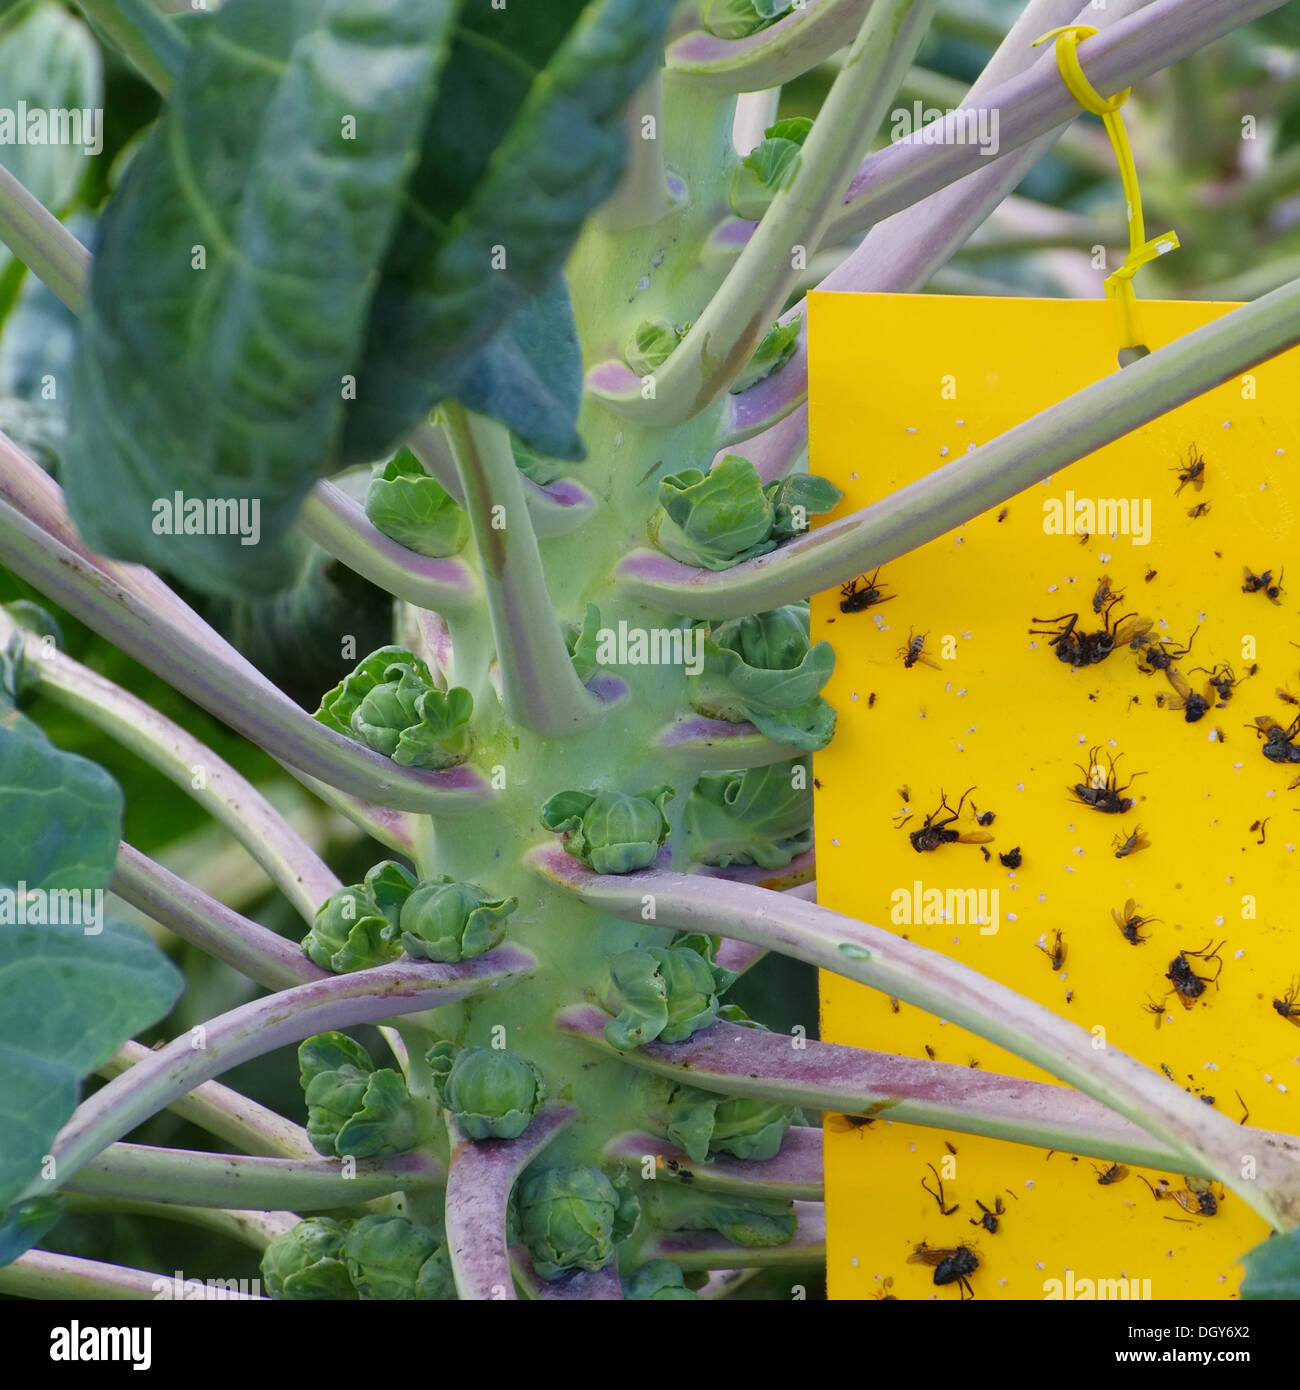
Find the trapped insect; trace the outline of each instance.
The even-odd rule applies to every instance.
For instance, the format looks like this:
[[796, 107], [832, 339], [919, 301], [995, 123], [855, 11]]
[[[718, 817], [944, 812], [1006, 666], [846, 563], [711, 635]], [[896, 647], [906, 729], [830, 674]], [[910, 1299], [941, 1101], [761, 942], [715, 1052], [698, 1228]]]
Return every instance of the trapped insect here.
[[1216, 692], [1212, 684], [1207, 682], [1202, 692], [1195, 692], [1174, 666], [1165, 670], [1165, 676], [1175, 693], [1168, 701], [1169, 708], [1183, 713], [1185, 722], [1192, 723], [1198, 722], [1209, 710], [1215, 706]]
[[1130, 1171], [1128, 1167], [1117, 1163], [1113, 1163], [1103, 1170], [1094, 1165], [1094, 1169], [1098, 1174], [1098, 1185], [1110, 1185], [1122, 1181], [1128, 1176]]
[[1211, 668], [1197, 667], [1189, 669], [1189, 674], [1200, 672], [1207, 674], [1209, 684], [1217, 695], [1220, 706], [1227, 704], [1238, 681], [1231, 666], [1225, 663]]
[[1287, 991], [1281, 998], [1273, 998], [1272, 1007], [1280, 1016], [1300, 1028], [1300, 980], [1299, 976], [1291, 982]]
[[[1093, 613], [1100, 614], [1107, 602], [1112, 596], [1110, 575], [1102, 575], [1092, 598]], [[1121, 594], [1115, 594], [1114, 597], [1119, 598]]]
[[[940, 805], [936, 810], [926, 816], [922, 827], [908, 834], [913, 848], [916, 852], [933, 852], [943, 845], [952, 843], [981, 844], [991, 841], [994, 837], [983, 831], [961, 832], [948, 828], [960, 817], [965, 800], [975, 788], [971, 787], [963, 794], [956, 809], [950, 807], [942, 790]], [[949, 812], [946, 816], [940, 816], [943, 811]]]
[[921, 1186], [926, 1193], [934, 1198], [942, 1216], [954, 1214], [959, 1208], [958, 1204], [947, 1205], [943, 1187], [943, 1181], [933, 1163], [927, 1165], [934, 1175], [937, 1186], [937, 1191], [930, 1188], [926, 1179], [921, 1178]]
[[[1149, 673], [1155, 670], [1168, 671], [1173, 661], [1180, 659], [1190, 653], [1193, 642], [1200, 625], [1193, 631], [1186, 644], [1181, 646], [1171, 642], [1150, 642], [1144, 657], [1139, 660], [1139, 669]], [[1136, 651], [1142, 644], [1144, 637], [1140, 634], [1129, 644]]]
[[969, 1224], [981, 1226], [991, 1233], [997, 1233], [999, 1225], [999, 1217], [1005, 1213], [1005, 1207], [1000, 1195], [997, 1195], [992, 1210], [976, 1198], [976, 1204], [982, 1214], [979, 1218], [970, 1218]]
[[[1208, 985], [1217, 983], [1224, 962], [1218, 954], [1225, 942], [1221, 942], [1219, 946], [1211, 949], [1211, 943], [1197, 951], [1180, 951], [1170, 965], [1165, 977], [1171, 981], [1174, 989], [1185, 1008], [1191, 1008], [1204, 993]], [[1189, 959], [1214, 960], [1218, 967], [1212, 977], [1200, 977], [1192, 967]]]
[[1243, 575], [1242, 593], [1263, 592], [1275, 605], [1280, 603], [1280, 595], [1282, 591], [1282, 579], [1285, 569], [1279, 570], [1277, 580], [1273, 581], [1271, 568], [1260, 574], [1253, 573], [1248, 567], [1244, 567]]
[[1112, 843], [1115, 848], [1113, 857], [1124, 858], [1145, 848], [1149, 847], [1150, 841], [1142, 835], [1141, 828], [1139, 824], [1126, 838], [1118, 834], [1113, 838]]
[[1189, 482], [1198, 493], [1204, 487], [1206, 460], [1197, 451], [1194, 444], [1189, 447], [1187, 463], [1172, 470], [1179, 476], [1179, 483], [1174, 495], [1178, 496]]
[[979, 1268], [979, 1258], [974, 1250], [964, 1245], [953, 1248], [933, 1248], [922, 1242], [915, 1246], [913, 1252], [908, 1258], [908, 1263], [920, 1263], [934, 1268], [933, 1282], [939, 1286], [955, 1282], [959, 1285], [962, 1300], [975, 1295], [968, 1278]]
[[1174, 1201], [1184, 1210], [1191, 1214], [1209, 1217], [1217, 1214], [1220, 1198], [1213, 1190], [1213, 1184], [1205, 1179], [1193, 1177], [1186, 1178], [1187, 1188], [1174, 1189], [1167, 1179], [1158, 1179], [1158, 1187], [1154, 1186], [1140, 1174], [1139, 1179], [1146, 1184], [1156, 1200], [1170, 1199]]
[[879, 568], [869, 577], [862, 575], [851, 579], [840, 587], [841, 598], [839, 606], [841, 612], [847, 614], [862, 612], [869, 608], [897, 597], [896, 594], [883, 595], [882, 587], [877, 584]]
[[1151, 923], [1162, 920], [1152, 917], [1144, 917], [1137, 914], [1135, 901], [1131, 898], [1125, 901], [1123, 909], [1111, 909], [1111, 915], [1126, 940], [1131, 944], [1136, 946], [1146, 941], [1150, 937], [1141, 934], [1141, 928]]
[[1102, 771], [1098, 762], [1101, 749], [1099, 745], [1090, 749], [1089, 758], [1090, 769], [1076, 764], [1085, 779], [1069, 788], [1081, 803], [1105, 814], [1122, 814], [1130, 810], [1135, 804], [1135, 799], [1123, 796], [1135, 779], [1144, 773], [1135, 773], [1129, 782], [1120, 786], [1115, 768], [1119, 756], [1107, 755], [1107, 768], [1099, 786], [1097, 784]]
[[1257, 734], [1264, 733], [1265, 739], [1261, 752], [1266, 759], [1278, 763], [1300, 763], [1300, 746], [1295, 742], [1300, 735], [1300, 715], [1288, 726], [1284, 727], [1269, 716], [1257, 716], [1254, 722]]
[[1050, 947], [1037, 942], [1037, 949], [1047, 955], [1054, 971], [1058, 971], [1062, 968], [1068, 953], [1068, 948], [1064, 942], [1062, 929], [1055, 929]]
[[918, 662], [936, 669], [943, 669], [925, 653], [925, 640], [929, 633], [918, 634], [909, 633], [908, 641], [898, 649], [898, 654], [903, 660], [904, 667], [910, 669]]
[[1119, 646], [1139, 641], [1151, 628], [1153, 620], [1132, 612], [1121, 615], [1119, 619], [1112, 619], [1112, 612], [1122, 596], [1116, 595], [1107, 602], [1101, 631], [1080, 633], [1077, 629], [1079, 614], [1075, 612], [1044, 619], [1032, 618], [1033, 623], [1060, 624], [1058, 628], [1030, 628], [1030, 635], [1047, 635], [1058, 659], [1074, 667], [1101, 663]]

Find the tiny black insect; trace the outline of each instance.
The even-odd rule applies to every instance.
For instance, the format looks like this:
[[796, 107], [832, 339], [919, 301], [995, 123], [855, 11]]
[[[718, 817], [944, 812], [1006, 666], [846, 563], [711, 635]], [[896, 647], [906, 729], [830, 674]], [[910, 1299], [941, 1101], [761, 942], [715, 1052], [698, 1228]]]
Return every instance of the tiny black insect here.
[[1261, 751], [1266, 759], [1279, 763], [1300, 763], [1300, 746], [1295, 742], [1300, 735], [1300, 714], [1290, 725], [1284, 728], [1269, 716], [1258, 716], [1254, 722], [1257, 733], [1265, 733], [1265, 741]]
[[968, 1277], [979, 1268], [979, 1258], [972, 1249], [964, 1245], [953, 1248], [932, 1248], [921, 1242], [915, 1246], [912, 1254], [908, 1258], [908, 1263], [921, 1263], [934, 1268], [933, 1282], [940, 1286], [956, 1282], [960, 1287], [962, 1300], [975, 1296]]
[[1150, 568], [1150, 566], [1144, 576], [1144, 581], [1149, 583], [1153, 579], [1155, 578], [1158, 572], [1155, 568]]
[[1141, 935], [1140, 929], [1148, 924], [1163, 920], [1152, 917], [1144, 917], [1136, 914], [1136, 902], [1130, 898], [1125, 903], [1123, 909], [1111, 909], [1112, 917], [1125, 939], [1131, 944], [1136, 946], [1146, 941], [1148, 936]]
[[1005, 1207], [1000, 1195], [995, 1197], [995, 1202], [992, 1210], [976, 1198], [976, 1203], [983, 1215], [976, 1218], [971, 1218], [969, 1224], [981, 1226], [992, 1234], [997, 1232], [999, 1223], [998, 1218], [1005, 1213]]
[[1150, 846], [1150, 841], [1142, 835], [1141, 828], [1139, 824], [1126, 838], [1118, 834], [1113, 838], [1112, 843], [1115, 847], [1115, 858], [1123, 858]]
[[877, 693], [873, 691], [869, 695], [867, 705], [868, 703], [868, 708], [873, 708], [877, 698]]
[[1048, 637], [1058, 659], [1075, 667], [1099, 663], [1107, 658], [1117, 647], [1138, 641], [1149, 631], [1153, 620], [1131, 612], [1112, 620], [1112, 611], [1122, 596], [1117, 594], [1106, 603], [1102, 631], [1081, 633], [1077, 631], [1078, 612], [1045, 619], [1033, 618], [1034, 623], [1061, 624], [1059, 628], [1034, 628], [1029, 630], [1030, 635], [1044, 635]]
[[1053, 934], [1051, 947], [1037, 942], [1037, 948], [1048, 956], [1052, 969], [1057, 972], [1062, 968], [1068, 952], [1068, 948], [1064, 942], [1062, 929], [1056, 929]]
[[1221, 705], [1225, 705], [1231, 697], [1232, 692], [1238, 682], [1232, 667], [1225, 662], [1212, 668], [1196, 667], [1190, 669], [1189, 673], [1202, 672], [1208, 675], [1209, 685], [1213, 688]]
[[1129, 1175], [1130, 1170], [1122, 1164], [1112, 1163], [1109, 1167], [1103, 1170], [1094, 1165], [1094, 1169], [1098, 1174], [1098, 1185], [1111, 1185], [1121, 1181]]
[[1203, 487], [1206, 461], [1197, 451], [1194, 444], [1189, 447], [1187, 463], [1172, 470], [1178, 474], [1180, 480], [1174, 496], [1179, 495], [1184, 487], [1190, 482], [1198, 493]]
[[1262, 821], [1258, 819], [1251, 823], [1250, 829], [1252, 832], [1256, 830], [1260, 831], [1260, 837], [1256, 844], [1263, 845], [1266, 841], [1266, 826], [1271, 817], [1265, 817]]
[[[1139, 669], [1149, 673], [1154, 670], [1168, 671], [1173, 661], [1180, 659], [1190, 653], [1194, 638], [1199, 629], [1199, 624], [1189, 638], [1188, 643], [1181, 647], [1175, 643], [1154, 642], [1149, 644], [1144, 657], [1139, 660]], [[1130, 645], [1136, 651], [1142, 644], [1145, 637], [1139, 636]]]
[[996, 519], [999, 524], [1004, 521], [1009, 513], [1009, 508], [1004, 507], [1000, 510]]
[[1001, 865], [1010, 869], [1017, 869], [1023, 864], [1021, 849], [1017, 846], [1004, 853], [1000, 853], [999, 858]]
[[1272, 1001], [1272, 1006], [1280, 1016], [1300, 1028], [1300, 992], [1300, 977], [1297, 977], [1290, 985], [1285, 995]]
[[1119, 814], [1128, 812], [1135, 804], [1135, 799], [1123, 795], [1135, 779], [1144, 773], [1135, 773], [1128, 783], [1119, 786], [1115, 765], [1118, 759], [1107, 753], [1108, 768], [1102, 784], [1096, 786], [1101, 770], [1097, 760], [1100, 753], [1100, 746], [1094, 746], [1089, 753], [1089, 769], [1077, 764], [1085, 780], [1069, 788], [1081, 803], [1105, 814]]
[[1148, 994], [1147, 1001], [1141, 1007], [1143, 1011], [1155, 1016], [1156, 1021], [1155, 1025], [1158, 1030], [1161, 1026], [1165, 1015], [1165, 1009], [1164, 1002], [1153, 1001]]
[[943, 1189], [942, 1179], [933, 1164], [928, 1164], [929, 1169], [934, 1175], [937, 1186], [937, 1191], [930, 1188], [926, 1179], [921, 1178], [921, 1185], [924, 1191], [935, 1199], [942, 1216], [951, 1215], [959, 1209], [959, 1204], [947, 1205]]
[[1244, 581], [1242, 587], [1242, 593], [1264, 592], [1274, 604], [1279, 604], [1284, 568], [1279, 571], [1276, 582], [1273, 581], [1271, 568], [1257, 575], [1246, 566], [1243, 571]]
[[869, 577], [862, 575], [849, 580], [840, 588], [841, 600], [839, 605], [841, 613], [850, 614], [864, 611], [870, 607], [897, 597], [897, 595], [883, 595], [881, 586], [877, 585], [878, 570]]
[[909, 669], [919, 662], [935, 669], [943, 669], [925, 653], [925, 640], [929, 633], [915, 634], [910, 631], [908, 641], [898, 649], [898, 655], [902, 658], [905, 668]]
[[[1211, 949], [1211, 943], [1207, 943], [1207, 947], [1197, 951], [1180, 951], [1170, 965], [1165, 977], [1169, 979], [1185, 1008], [1191, 1009], [1205, 991], [1208, 984], [1217, 984], [1223, 963], [1217, 952], [1227, 943], [1220, 942], [1219, 947]], [[1215, 960], [1218, 967], [1213, 977], [1202, 977], [1195, 973], [1188, 958]]]
[[[962, 833], [949, 828], [961, 815], [963, 805], [973, 788], [963, 794], [955, 810], [946, 803], [946, 797], [941, 791], [941, 802], [936, 811], [927, 815], [921, 828], [908, 834], [913, 848], [916, 852], [931, 852], [943, 845], [953, 843], [982, 844], [991, 841], [994, 837], [982, 831]], [[947, 811], [948, 815], [941, 817], [942, 811]]]
[[931, 1045], [925, 1043], [924, 1047], [927, 1057], [931, 1060], [935, 1060], [936, 1056], [935, 1051]]

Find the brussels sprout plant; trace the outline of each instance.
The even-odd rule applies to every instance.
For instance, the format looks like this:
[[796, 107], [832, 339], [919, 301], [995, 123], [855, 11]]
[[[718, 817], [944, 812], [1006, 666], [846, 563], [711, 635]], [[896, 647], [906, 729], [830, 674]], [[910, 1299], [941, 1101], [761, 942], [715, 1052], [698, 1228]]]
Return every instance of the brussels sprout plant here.
[[[1299, 280], [1148, 356], [890, 498], [850, 515], [807, 459], [807, 290], [918, 292], [1065, 134], [1079, 111], [1037, 35], [1075, 21], [1100, 26], [1081, 54], [1100, 91], [1124, 90], [1278, 9], [1282, 1], [1028, 0], [968, 98], [1000, 113], [1000, 150], [881, 138], [927, 35], [953, 33], [939, 0], [329, 0], [229, 0], [177, 15], [139, 0], [78, 0], [93, 28], [47, 2], [92, 61], [152, 89], [109, 170], [79, 181], [0, 157], [0, 380], [21, 351], [29, 379], [56, 387], [0, 418], [0, 563], [22, 587], [0, 614], [0, 887], [113, 893], [148, 921], [0, 928], [0, 1109], [9, 1127], [0, 1151], [0, 1293], [148, 1299], [150, 1271], [69, 1253], [67, 1221], [89, 1208], [190, 1220], [251, 1247], [273, 1300], [697, 1300], [751, 1287], [783, 1299], [816, 1288], [825, 1254], [820, 1112], [868, 1115], [883, 1098], [914, 1122], [1215, 1177], [1283, 1233], [1300, 1227], [1300, 1163], [1279, 1137], [1261, 1134], [1246, 1178], [1237, 1125], [1173, 1083], [964, 965], [815, 903], [812, 757], [833, 742], [830, 643], [810, 640], [807, 600], [958, 526], [1127, 432], [1300, 341]], [[1017, 1082], [1014, 1103], [993, 1104], [982, 1072], [916, 1061], [857, 1052], [748, 1019], [755, 966], [784, 988], [799, 968], [837, 972], [992, 1040], [1066, 1085]], [[122, 791], [106, 770], [42, 732], [56, 706], [70, 710], [179, 787], [256, 861], [299, 921], [279, 932], [125, 841]], [[348, 862], [234, 765], [247, 740], [354, 830]], [[294, 1062], [301, 1087], [267, 1106], [216, 1079], [246, 1063]], [[204, 1147], [129, 1143], [139, 1126], [170, 1114], [208, 1131]], [[275, 659], [309, 648], [330, 674], [300, 703]], [[161, 682], [230, 728], [219, 754]], [[826, 88], [807, 116], [780, 100], [803, 77]], [[122, 654], [116, 681], [69, 652]], [[268, 641], [227, 641], [236, 610]], [[0, 44], [35, 41], [0, 8]], [[1300, 1278], [1270, 1252], [1269, 1287]]]

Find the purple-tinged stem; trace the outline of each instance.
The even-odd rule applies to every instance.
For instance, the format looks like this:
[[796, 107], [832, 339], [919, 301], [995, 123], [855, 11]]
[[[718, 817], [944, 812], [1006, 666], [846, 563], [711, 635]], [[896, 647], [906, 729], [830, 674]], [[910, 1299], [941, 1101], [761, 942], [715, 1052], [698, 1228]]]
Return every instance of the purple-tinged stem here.
[[735, 1244], [716, 1232], [661, 1232], [642, 1247], [641, 1254], [644, 1260], [671, 1259], [684, 1270], [789, 1267], [824, 1264], [825, 1258], [826, 1227], [824, 1206], [819, 1202], [797, 1201], [793, 1204], [798, 1226], [791, 1241], [779, 1246], [751, 1247]]
[[278, 991], [312, 981], [332, 978], [331, 973], [314, 964], [296, 944], [234, 911], [124, 842], [120, 846], [110, 890], [177, 935], [266, 988]]
[[540, 1301], [622, 1301], [624, 1297], [616, 1266], [613, 1261], [595, 1272], [579, 1270], [568, 1273], [553, 1281], [543, 1279], [535, 1273], [528, 1250], [522, 1244], [510, 1247], [510, 1261], [516, 1281], [525, 1288], [530, 1299]]
[[1279, 1230], [1300, 1224], [1300, 1145], [1280, 1145], [1255, 1131], [1250, 1136], [1258, 1177], [1242, 1178], [1243, 1133], [1238, 1126], [1112, 1046], [1098, 1050], [1091, 1034], [1004, 986], [943, 955], [845, 915], [765, 889], [658, 871], [602, 876], [589, 872], [555, 845], [531, 851], [527, 861], [547, 880], [576, 894], [591, 907], [628, 920], [641, 920], [647, 898], [653, 902], [656, 925], [746, 939], [884, 992], [962, 1026], [1091, 1095], [1185, 1156], [1182, 1161], [1220, 1179]]
[[1300, 342], [1300, 279], [1183, 336], [1024, 421], [1007, 432], [860, 511], [805, 534], [773, 552], [718, 573], [683, 565], [658, 551], [637, 550], [623, 560], [618, 571], [625, 593], [677, 613], [714, 620], [765, 611], [796, 601], [875, 568], [946, 533], [1065, 467]]
[[820, 1127], [797, 1126], [790, 1129], [778, 1155], [766, 1161], [742, 1161], [722, 1155], [710, 1159], [707, 1163], [698, 1163], [668, 1141], [641, 1132], [618, 1135], [606, 1145], [605, 1154], [612, 1159], [626, 1159], [637, 1162], [648, 1156], [655, 1158], [657, 1182], [687, 1181], [700, 1187], [756, 1197], [821, 1200], [823, 1196], [823, 1141]]
[[[172, 1277], [149, 1271], [40, 1250], [31, 1250], [0, 1270], [0, 1294], [39, 1300], [82, 1301], [151, 1301], [158, 1297], [159, 1284], [171, 1286]], [[225, 1298], [262, 1301], [261, 1296], [232, 1291], [223, 1293]]]
[[771, 741], [748, 722], [728, 722], [688, 713], [663, 730], [656, 743], [671, 765], [693, 772], [716, 771], [750, 768], [788, 760], [800, 756], [800, 749]]
[[555, 1107], [540, 1111], [518, 1139], [473, 1141], [458, 1133], [452, 1120], [447, 1121], [453, 1137], [445, 1206], [447, 1239], [457, 1291], [462, 1300], [515, 1300], [506, 1236], [507, 1210], [511, 1193], [520, 1174], [537, 1155], [577, 1115], [573, 1107]]
[[454, 611], [471, 606], [482, 599], [477, 582], [469, 568], [455, 558], [437, 559], [420, 555], [387, 536], [371, 522], [362, 505], [333, 483], [324, 481], [317, 483], [303, 503], [296, 523], [303, 533], [342, 564], [399, 599], [421, 608]]
[[783, 892], [810, 884], [816, 869], [816, 852], [811, 849], [796, 856], [781, 869], [771, 869], [756, 865], [738, 865], [725, 868], [710, 866], [697, 866], [691, 872], [701, 877], [760, 886]]
[[540, 553], [523, 498], [521, 480], [505, 427], [449, 404], [444, 407], [445, 425], [465, 493], [467, 511], [478, 550], [501, 676], [503, 705], [509, 718], [543, 735], [561, 737], [590, 727], [602, 718], [608, 709], [582, 685], [566, 648], [561, 627], [550, 597]]
[[861, 26], [869, 0], [805, 0], [804, 4], [772, 26], [746, 38], [733, 40], [721, 39], [699, 28], [667, 47], [666, 66], [669, 72], [686, 78], [703, 87], [726, 92], [751, 92], [780, 86], [806, 73], [839, 49], [851, 43]]
[[294, 1211], [228, 1209], [200, 1206], [178, 1206], [152, 1201], [87, 1195], [66, 1191], [61, 1194], [68, 1212], [120, 1213], [126, 1215], [142, 1215], [161, 1220], [167, 1220], [219, 1233], [261, 1252], [275, 1239], [299, 1224], [301, 1217]]
[[290, 774], [317, 797], [336, 810], [359, 829], [390, 849], [408, 858], [414, 858], [416, 851], [415, 831], [410, 813], [389, 808], [340, 791], [336, 788], [292, 767], [285, 767]]
[[[246, 1061], [322, 1031], [344, 1028], [456, 1003], [533, 968], [533, 957], [508, 944], [475, 959], [453, 965], [405, 961], [312, 982], [244, 1005], [198, 1026], [142, 1059], [80, 1105], [58, 1135], [51, 1150], [62, 1183], [98, 1153], [194, 1087]], [[21, 1196], [41, 1195], [47, 1184], [37, 1178]]]
[[755, 1277], [758, 1271], [751, 1269], [742, 1270], [734, 1269], [715, 1269], [710, 1271], [705, 1283], [696, 1291], [700, 1300], [713, 1300], [724, 1299], [740, 1287]]
[[85, 1165], [66, 1185], [64, 1190], [89, 1195], [185, 1206], [215, 1205], [229, 1209], [285, 1209], [302, 1212], [353, 1206], [406, 1189], [421, 1190], [444, 1184], [447, 1172], [434, 1156], [418, 1151], [386, 1158], [357, 1161], [351, 1176], [345, 1176], [338, 1159], [269, 1158], [116, 1143]]
[[[166, 1107], [178, 1116], [219, 1139], [250, 1154], [303, 1159], [313, 1159], [318, 1156], [303, 1128], [268, 1108], [217, 1082], [207, 1082], [172, 1100]], [[97, 1072], [106, 1078], [117, 1077], [139, 1063], [157, 1055], [153, 1050], [133, 1041], [126, 1041]]]
[[462, 814], [478, 809], [492, 797], [486, 782], [470, 766], [435, 772], [404, 768], [359, 742], [341, 735], [315, 720], [245, 662], [229, 662], [221, 651], [159, 612], [8, 505], [0, 501], [0, 562], [229, 726], [253, 740], [279, 760], [353, 794], [381, 801], [393, 808], [437, 814]]

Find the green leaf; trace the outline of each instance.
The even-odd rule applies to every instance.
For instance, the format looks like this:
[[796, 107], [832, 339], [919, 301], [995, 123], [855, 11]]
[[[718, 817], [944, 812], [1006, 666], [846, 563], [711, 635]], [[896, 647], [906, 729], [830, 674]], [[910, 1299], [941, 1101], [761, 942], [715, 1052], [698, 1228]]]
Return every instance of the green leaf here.
[[666, 362], [685, 335], [687, 328], [678, 329], [665, 319], [641, 321], [625, 348], [625, 358], [631, 370], [641, 376], [650, 375]]
[[615, 189], [627, 159], [621, 112], [660, 56], [673, 0], [559, 0], [494, 7], [490, 0], [466, 0], [436, 105], [427, 123], [421, 158], [410, 187], [409, 207], [391, 243], [374, 300], [368, 337], [357, 368], [358, 394], [349, 409], [342, 453], [345, 463], [380, 458], [443, 396], [475, 391], [476, 355], [529, 300], [553, 285], [587, 215]]
[[797, 1219], [792, 1202], [774, 1198], [760, 1198], [703, 1190], [697, 1187], [666, 1183], [643, 1184], [648, 1218], [662, 1229], [673, 1231], [713, 1230], [737, 1244], [748, 1247], [772, 1247], [788, 1243], [797, 1232]]
[[765, 131], [765, 137], [732, 172], [729, 188], [729, 201], [733, 212], [739, 217], [749, 220], [760, 220], [776, 194], [792, 183], [798, 171], [800, 151], [812, 127], [812, 121], [804, 116], [780, 121]]
[[580, 627], [572, 624], [566, 625], [564, 636], [567, 649], [579, 679], [584, 684], [590, 681], [599, 669], [599, 663], [597, 658], [598, 636], [601, 624], [601, 619], [598, 607], [592, 603], [587, 603], [584, 618]]
[[0, 1220], [0, 1267], [11, 1263], [32, 1248], [64, 1215], [64, 1203], [62, 1197], [56, 1194], [31, 1198], [10, 1207]]
[[[772, 16], [760, 9], [759, 0], [704, 0], [700, 12], [700, 24], [707, 32], [724, 39], [735, 39], [747, 37], [772, 23]], [[784, 0], [782, 12], [791, 7], [793, 0]], [[774, 0], [779, 5], [782, 0]], [[770, 2], [766, 8], [772, 8]]]
[[469, 409], [504, 422], [524, 445], [539, 454], [568, 461], [582, 461], [587, 453], [575, 426], [583, 388], [581, 352], [568, 288], [561, 276], [552, 285], [520, 309], [475, 358], [457, 388], [457, 396]]
[[[65, 482], [71, 511], [85, 540], [94, 550], [173, 569], [204, 590], [253, 594], [287, 582], [290, 561], [281, 539], [318, 472], [333, 470], [345, 388], [367, 328], [375, 279], [394, 235], [447, 45], [453, 0], [228, 0], [194, 32], [184, 73], [148, 140], [136, 155], [103, 215], [73, 378], [72, 417]], [[153, 503], [180, 490], [186, 497], [259, 501], [262, 543], [245, 547], [238, 535], [155, 533]]]
[[1243, 1300], [1283, 1300], [1294, 1301], [1300, 1298], [1300, 1230], [1291, 1230], [1271, 1237], [1240, 1258], [1247, 1271], [1240, 1290]]
[[[702, 774], [685, 805], [684, 824], [694, 861], [718, 867], [755, 864], [768, 868], [780, 868], [812, 846], [812, 792], [806, 759], [732, 772]], [[792, 773], [797, 767], [802, 773], [798, 786]]]
[[437, 480], [428, 474], [409, 449], [404, 448], [370, 481], [365, 498], [365, 511], [371, 522], [387, 536], [417, 553], [433, 558], [444, 558], [457, 554], [470, 538], [468, 516]]
[[660, 510], [652, 517], [648, 531], [653, 542], [676, 560], [718, 571], [775, 549], [770, 536], [774, 517], [758, 473], [752, 462], [734, 454], [728, 455], [707, 473], [691, 467], [662, 479], [659, 485]]
[[[731, 394], [739, 394], [778, 371], [796, 352], [802, 315], [797, 315], [786, 324], [774, 323], [765, 335], [749, 362], [730, 388]], [[836, 489], [838, 499], [842, 494]]]
[[774, 518], [772, 536], [779, 541], [785, 541], [803, 533], [809, 528], [809, 516], [831, 512], [843, 498], [843, 492], [829, 480], [815, 475], [795, 474], [768, 484], [763, 490], [773, 510]]

